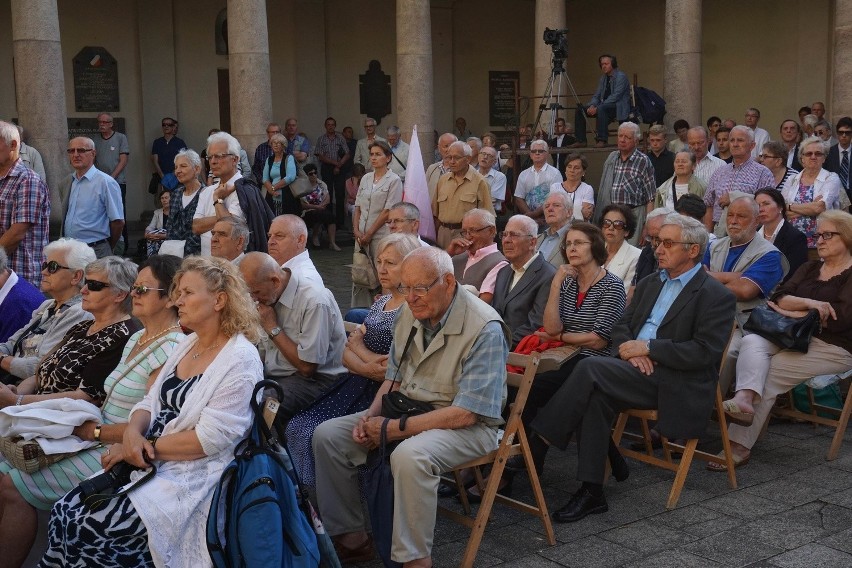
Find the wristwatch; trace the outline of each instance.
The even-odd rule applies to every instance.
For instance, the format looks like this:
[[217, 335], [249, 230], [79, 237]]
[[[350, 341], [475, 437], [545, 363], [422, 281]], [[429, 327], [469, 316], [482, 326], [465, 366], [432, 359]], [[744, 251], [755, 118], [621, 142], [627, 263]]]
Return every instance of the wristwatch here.
[[282, 329], [277, 326], [272, 329], [272, 330], [267, 333], [270, 338], [274, 338], [281, 333]]
[[94, 428], [93, 433], [93, 437], [94, 441], [99, 442], [100, 442], [102, 424], [98, 423]]
[[219, 198], [214, 201], [214, 204], [224, 204], [224, 199], [220, 198]]

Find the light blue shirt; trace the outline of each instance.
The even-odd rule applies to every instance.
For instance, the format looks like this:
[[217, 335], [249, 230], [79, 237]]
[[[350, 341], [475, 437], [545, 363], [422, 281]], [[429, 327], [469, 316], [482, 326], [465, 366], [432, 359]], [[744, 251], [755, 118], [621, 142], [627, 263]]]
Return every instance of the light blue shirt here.
[[647, 320], [640, 330], [637, 339], [642, 340], [656, 339], [656, 333], [662, 321], [678, 296], [683, 289], [699, 271], [703, 269], [702, 264], [698, 263], [691, 269], [675, 278], [670, 278], [666, 269], [660, 270], [660, 278], [664, 283], [656, 302]]
[[110, 222], [123, 219], [123, 215], [120, 188], [118, 184], [113, 178], [99, 170], [94, 165], [80, 178], [73, 174], [70, 194], [64, 227], [64, 236], [77, 239], [87, 243], [93, 243], [110, 237]]
[[[537, 250], [545, 259], [549, 259], [555, 248], [560, 247], [564, 240], [565, 235], [570, 228], [571, 224], [570, 221], [554, 233], [551, 233], [550, 227], [545, 228], [544, 236]], [[562, 260], [560, 256], [560, 261]]]

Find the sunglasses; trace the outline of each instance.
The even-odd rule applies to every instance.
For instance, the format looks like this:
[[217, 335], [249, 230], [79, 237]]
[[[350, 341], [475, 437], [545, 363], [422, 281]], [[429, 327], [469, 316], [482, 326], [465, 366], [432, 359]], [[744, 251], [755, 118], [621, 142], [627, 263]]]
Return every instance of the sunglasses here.
[[66, 269], [71, 270], [71, 268], [66, 266], [61, 265], [56, 261], [51, 261], [47, 262], [42, 262], [41, 267], [41, 271], [46, 271], [50, 274], [54, 274], [60, 269]]
[[601, 221], [601, 228], [607, 228], [611, 226], [617, 229], [624, 229], [627, 225], [625, 221], [605, 219]]
[[130, 289], [131, 294], [135, 294], [141, 296], [151, 291], [164, 291], [164, 289], [158, 288], [152, 288], [145, 285], [132, 285]]
[[80, 148], [69, 148], [65, 151], [70, 155], [77, 154], [83, 154], [94, 151], [92, 150], [94, 149]]
[[84, 283], [88, 290], [92, 292], [97, 292], [101, 291], [105, 288], [110, 287], [110, 283], [98, 281], [97, 280], [85, 279]]

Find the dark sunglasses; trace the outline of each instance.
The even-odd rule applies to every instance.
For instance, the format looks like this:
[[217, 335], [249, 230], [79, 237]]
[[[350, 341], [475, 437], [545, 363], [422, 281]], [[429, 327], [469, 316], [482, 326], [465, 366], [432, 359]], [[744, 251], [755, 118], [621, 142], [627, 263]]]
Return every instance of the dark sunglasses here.
[[41, 271], [46, 271], [50, 274], [54, 274], [60, 269], [66, 269], [71, 270], [71, 268], [66, 266], [61, 265], [56, 261], [51, 261], [47, 262], [42, 262], [41, 267]]
[[110, 283], [98, 281], [97, 280], [85, 279], [84, 282], [89, 291], [96, 292], [102, 291], [105, 288], [110, 287]]
[[617, 229], [624, 229], [627, 225], [625, 221], [605, 219], [601, 221], [601, 228], [607, 228], [611, 226]]
[[134, 285], [130, 287], [130, 292], [137, 295], [141, 296], [151, 291], [164, 291], [164, 289], [147, 287], [146, 285]]

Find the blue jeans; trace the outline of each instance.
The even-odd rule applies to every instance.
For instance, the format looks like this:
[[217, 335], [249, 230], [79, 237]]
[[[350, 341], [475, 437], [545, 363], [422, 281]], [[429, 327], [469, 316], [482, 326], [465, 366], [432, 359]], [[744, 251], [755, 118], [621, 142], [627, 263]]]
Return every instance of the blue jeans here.
[[[609, 103], [597, 107], [596, 122], [596, 141], [608, 142], [608, 127], [609, 123], [616, 119], [616, 104]], [[585, 107], [577, 107], [575, 111], [575, 135], [578, 142], [583, 143], [587, 143], [587, 136], [586, 131], [587, 127], [586, 122], [587, 117]]]

